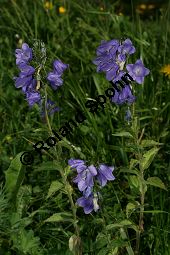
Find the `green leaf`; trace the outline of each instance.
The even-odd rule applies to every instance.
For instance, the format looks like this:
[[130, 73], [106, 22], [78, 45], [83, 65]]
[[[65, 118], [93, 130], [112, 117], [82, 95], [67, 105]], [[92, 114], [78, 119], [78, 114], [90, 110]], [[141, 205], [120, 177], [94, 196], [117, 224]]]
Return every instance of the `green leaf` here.
[[52, 171], [63, 170], [63, 168], [59, 163], [50, 161], [46, 161], [48, 162], [42, 162], [44, 163], [40, 164], [39, 168], [38, 166], [35, 171], [50, 171], [48, 170]]
[[125, 137], [129, 137], [133, 138], [133, 136], [128, 132], [123, 132], [125, 131], [121, 132], [118, 133], [112, 134], [114, 136]]
[[153, 140], [142, 140], [141, 145], [143, 147], [150, 147], [158, 145], [163, 145], [163, 143], [160, 143]]
[[130, 161], [130, 170], [134, 168], [139, 162], [137, 159], [133, 159], [133, 157]]
[[52, 196], [52, 195], [63, 187], [63, 184], [56, 180], [57, 181], [54, 181], [52, 182], [48, 191], [47, 199], [48, 198]]
[[152, 149], [148, 151], [144, 154], [142, 159], [141, 160], [139, 164], [140, 170], [144, 171], [144, 170], [148, 168], [152, 162], [155, 156], [159, 150], [159, 148], [152, 148]]
[[139, 205], [136, 201], [136, 203], [129, 202], [126, 207], [126, 215], [128, 219], [132, 213], [132, 211], [133, 213], [138, 206], [139, 208]]
[[56, 213], [54, 214], [45, 220], [45, 222], [59, 222], [68, 221], [72, 222], [74, 220], [70, 217], [72, 217], [72, 214], [68, 213]]
[[133, 175], [129, 176], [129, 183], [131, 184], [130, 187], [132, 184], [133, 187], [138, 188], [139, 186], [139, 180], [137, 176]]
[[156, 177], [149, 177], [146, 182], [147, 184], [158, 187], [162, 189], [167, 190], [164, 184], [160, 178]]
[[14, 191], [16, 192], [18, 190], [22, 180], [23, 180], [24, 172], [21, 171], [22, 167], [22, 162], [21, 164], [20, 158], [23, 152], [21, 152], [12, 160], [9, 167], [5, 172], [5, 187], [6, 191], [12, 195]]
[[128, 227], [134, 229], [136, 232], [138, 230], [137, 226], [132, 222], [129, 220], [124, 220], [118, 223], [112, 224], [107, 225], [106, 228], [108, 230], [112, 230], [110, 229], [117, 228]]

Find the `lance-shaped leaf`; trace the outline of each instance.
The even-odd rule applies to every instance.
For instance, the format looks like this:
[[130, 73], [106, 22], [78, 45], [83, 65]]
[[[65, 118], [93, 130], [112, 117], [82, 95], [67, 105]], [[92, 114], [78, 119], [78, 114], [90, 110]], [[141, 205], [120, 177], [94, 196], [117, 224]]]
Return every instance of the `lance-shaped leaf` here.
[[63, 184], [60, 182], [56, 180], [57, 181], [54, 181], [52, 182], [48, 191], [47, 199], [48, 198], [52, 196], [52, 195], [63, 187]]
[[159, 150], [159, 148], [152, 148], [152, 149], [146, 152], [143, 156], [139, 164], [140, 170], [144, 171], [144, 170], [148, 168], [152, 162], [155, 156]]
[[161, 188], [162, 189], [167, 190], [164, 184], [160, 178], [156, 177], [149, 177], [146, 182], [147, 182], [147, 184], [157, 187]]
[[24, 177], [24, 171], [22, 169], [22, 164], [20, 160], [20, 158], [23, 152], [21, 152], [12, 160], [10, 165], [8, 169], [5, 172], [5, 188], [8, 194], [11, 195], [15, 196], [17, 192]]

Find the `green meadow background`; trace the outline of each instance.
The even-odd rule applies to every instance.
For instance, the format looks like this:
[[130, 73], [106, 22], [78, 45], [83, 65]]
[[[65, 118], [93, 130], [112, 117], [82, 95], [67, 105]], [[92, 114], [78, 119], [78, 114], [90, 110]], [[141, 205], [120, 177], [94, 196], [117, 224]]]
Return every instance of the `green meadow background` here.
[[[157, 1], [150, 3], [146, 1], [106, 1], [81, 0], [51, 1], [51, 5], [39, 0], [34, 1], [28, 0], [0, 0], [0, 141], [0, 255], [69, 255], [73, 254], [94, 255], [120, 255], [124, 254], [163, 255], [170, 255], [170, 196], [169, 192], [170, 166], [170, 78], [159, 71], [164, 66], [170, 64], [170, 1]], [[15, 64], [15, 49], [20, 47], [23, 42], [27, 42], [31, 48], [35, 39], [41, 40], [45, 43], [47, 51], [47, 67], [50, 71], [53, 60], [58, 58], [69, 65], [69, 69], [64, 73], [64, 85], [55, 92], [49, 90], [50, 97], [61, 109], [60, 113], [55, 113], [50, 119], [51, 126], [57, 131], [69, 118], [73, 118], [78, 108], [85, 113], [87, 120], [76, 128], [57, 148], [56, 165], [48, 154], [43, 154], [43, 162], [36, 161], [32, 166], [23, 166], [19, 159], [21, 152], [32, 150], [32, 144], [48, 138], [50, 134], [45, 121], [41, 118], [37, 105], [30, 110], [20, 90], [15, 88], [13, 78], [18, 75], [18, 70]], [[130, 58], [129, 63], [133, 63], [139, 58], [143, 59], [144, 65], [151, 71], [142, 85], [135, 84], [134, 89], [137, 100], [132, 108], [134, 123], [128, 123], [123, 119], [128, 105], [119, 107], [107, 101], [105, 111], [94, 115], [89, 113], [85, 105], [86, 99], [93, 98], [105, 91], [110, 85], [103, 74], [96, 73], [96, 66], [92, 63], [101, 40], [122, 39], [130, 38], [137, 51]], [[69, 170], [67, 161], [72, 157], [86, 160], [91, 163], [99, 162], [115, 166], [114, 175], [117, 179], [109, 182], [101, 191], [100, 211], [86, 216], [81, 207], [77, 207], [76, 218], [70, 205], [71, 197], [74, 204], [81, 194], [72, 180], [75, 176], [74, 172]], [[139, 222], [140, 196], [138, 189], [139, 184], [129, 169], [130, 160], [134, 158], [137, 148], [126, 132], [130, 129], [131, 124], [142, 139], [152, 141], [144, 148], [144, 152], [155, 146], [160, 149], [145, 173], [146, 178], [153, 176], [159, 177], [163, 181], [155, 186], [148, 184], [144, 206], [144, 230], [141, 234], [139, 251], [135, 253], [136, 239], [136, 230]], [[75, 232], [75, 223], [79, 228], [81, 246]], [[155, 8], [148, 8], [149, 4], [155, 4]], [[61, 178], [62, 168], [65, 177]], [[134, 223], [129, 227], [128, 220]], [[49, 154], [53, 155], [51, 148]], [[141, 4], [146, 5], [142, 9]]]

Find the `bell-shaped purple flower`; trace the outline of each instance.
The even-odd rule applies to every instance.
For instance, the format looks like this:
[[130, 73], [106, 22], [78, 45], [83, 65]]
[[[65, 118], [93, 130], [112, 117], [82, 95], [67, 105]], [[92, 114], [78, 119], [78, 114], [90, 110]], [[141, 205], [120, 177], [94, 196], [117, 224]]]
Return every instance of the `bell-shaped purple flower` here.
[[112, 167], [110, 167], [104, 164], [100, 164], [98, 169], [98, 173], [97, 177], [99, 182], [102, 187], [105, 186], [108, 180], [114, 180], [115, 178], [112, 173], [114, 169], [113, 165]]
[[25, 76], [29, 76], [33, 74], [34, 74], [35, 70], [32, 66], [30, 66], [25, 63], [22, 63], [18, 65], [18, 67], [20, 70], [22, 75]]
[[60, 76], [63, 74], [64, 70], [68, 68], [70, 66], [67, 64], [65, 64], [60, 61], [62, 60], [55, 60], [53, 64], [54, 72], [56, 74]]
[[41, 101], [41, 96], [39, 92], [26, 92], [26, 99], [28, 102], [30, 107], [31, 107], [36, 103], [40, 103]]
[[94, 185], [93, 177], [97, 175], [97, 171], [95, 167], [92, 165], [88, 167], [86, 167], [86, 169], [81, 171], [74, 180], [74, 183], [77, 183], [78, 185], [79, 190], [81, 191], [85, 191], [87, 188], [95, 186]]
[[144, 80], [144, 77], [150, 73], [149, 69], [145, 68], [142, 61], [140, 60], [141, 59], [137, 60], [135, 64], [130, 64], [126, 65], [126, 69], [127, 69], [129, 74], [137, 83], [142, 84]]
[[127, 103], [132, 104], [135, 100], [135, 96], [133, 96], [131, 89], [129, 85], [125, 85], [123, 89], [119, 92], [115, 90], [115, 94], [114, 97], [112, 97], [111, 101], [115, 103], [115, 104], [122, 105], [120, 104]]
[[103, 40], [102, 42], [101, 40], [101, 45], [98, 47], [96, 52], [97, 56], [101, 55], [105, 53], [111, 53], [109, 54], [114, 55], [118, 49], [119, 45], [119, 41], [117, 40], [113, 40], [107, 41]]
[[55, 72], [50, 72], [47, 77], [47, 79], [50, 83], [50, 84], [53, 89], [54, 90], [59, 89], [57, 88], [63, 84], [63, 80], [59, 75], [54, 73]]
[[68, 159], [68, 164], [69, 164], [71, 168], [75, 168], [77, 171], [77, 173], [80, 173], [88, 167], [85, 165], [85, 161], [84, 160], [74, 159], [70, 159], [69, 161]]
[[53, 72], [49, 72], [47, 76], [47, 80], [49, 81], [51, 86], [53, 90], [55, 90], [60, 86], [63, 84], [63, 78], [62, 80], [61, 76], [66, 68], [68, 68], [69, 65], [63, 63], [59, 60], [55, 60], [53, 64]]
[[136, 51], [135, 48], [132, 43], [130, 39], [127, 39], [121, 43], [123, 44], [118, 47], [118, 52], [120, 52], [122, 54], [126, 54], [130, 55], [134, 53]]
[[32, 50], [33, 49], [29, 48], [28, 44], [24, 43], [23, 42], [22, 47], [21, 49], [16, 49], [15, 51], [16, 61], [16, 65], [18, 65], [22, 63], [27, 63], [32, 60]]
[[78, 199], [77, 200], [77, 204], [82, 207], [83, 207], [84, 211], [85, 214], [89, 214], [90, 213], [94, 210], [95, 212], [99, 210], [98, 199], [98, 198], [97, 194], [93, 194], [93, 192], [89, 197], [85, 197], [83, 196]]

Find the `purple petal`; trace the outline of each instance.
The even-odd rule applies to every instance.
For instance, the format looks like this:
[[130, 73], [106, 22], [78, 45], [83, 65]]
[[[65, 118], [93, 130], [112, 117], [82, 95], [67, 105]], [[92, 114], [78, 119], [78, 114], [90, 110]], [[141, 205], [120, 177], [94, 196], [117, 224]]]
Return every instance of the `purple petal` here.
[[97, 176], [97, 172], [96, 167], [93, 166], [95, 165], [90, 165], [88, 168], [89, 172], [90, 170], [91, 175], [95, 176], [96, 174]]

